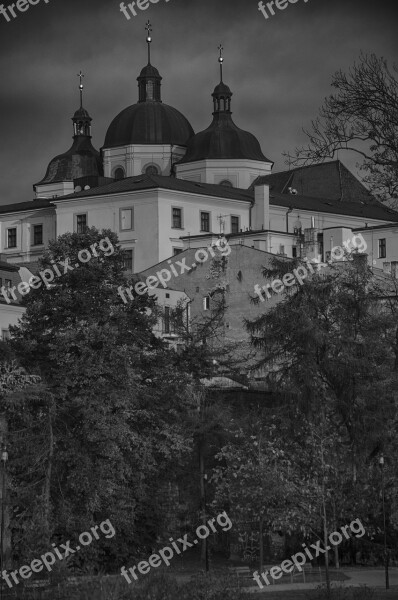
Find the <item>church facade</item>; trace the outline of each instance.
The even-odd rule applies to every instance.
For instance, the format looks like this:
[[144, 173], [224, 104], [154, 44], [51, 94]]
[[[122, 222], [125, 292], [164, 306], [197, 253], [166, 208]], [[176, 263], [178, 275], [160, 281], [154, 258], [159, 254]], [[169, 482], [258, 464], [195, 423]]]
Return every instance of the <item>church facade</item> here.
[[[10, 264], [33, 266], [52, 239], [67, 232], [83, 232], [86, 227], [109, 228], [117, 233], [124, 252], [126, 272], [142, 272], [190, 247], [205, 245], [222, 234], [235, 243], [265, 252], [290, 257], [326, 258], [333, 244], [340, 244], [355, 231], [372, 228], [372, 236], [383, 235], [383, 226], [398, 224], [398, 214], [377, 202], [362, 185], [339, 161], [272, 174], [273, 163], [263, 152], [256, 136], [238, 127], [232, 118], [232, 92], [223, 80], [223, 55], [220, 47], [220, 81], [212, 93], [212, 120], [207, 128], [195, 134], [188, 120], [179, 110], [164, 103], [161, 90], [162, 77], [151, 63], [150, 51], [152, 39], [148, 30], [148, 63], [138, 75], [138, 101], [121, 111], [110, 123], [100, 152], [91, 143], [92, 118], [83, 105], [83, 85], [80, 79], [80, 106], [73, 116], [73, 142], [71, 148], [51, 160], [42, 179], [34, 184], [35, 199], [29, 201], [0, 207], [0, 241], [2, 258]], [[377, 266], [381, 267], [383, 257], [377, 256]], [[379, 246], [374, 240], [375, 253]]]

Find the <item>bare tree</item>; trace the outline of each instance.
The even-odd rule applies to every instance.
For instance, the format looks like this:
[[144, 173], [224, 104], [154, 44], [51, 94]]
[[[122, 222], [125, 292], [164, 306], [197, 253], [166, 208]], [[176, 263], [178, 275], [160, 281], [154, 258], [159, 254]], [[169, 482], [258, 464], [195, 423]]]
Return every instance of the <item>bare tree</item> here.
[[396, 199], [398, 205], [398, 81], [396, 77], [398, 70], [396, 66], [390, 71], [386, 60], [373, 54], [368, 55], [361, 53], [359, 60], [346, 74], [340, 70], [333, 77], [331, 86], [337, 91], [325, 99], [318, 116], [311, 124], [311, 128], [303, 131], [308, 138], [308, 144], [296, 148], [293, 154], [284, 153], [287, 164], [298, 166], [321, 162], [327, 159], [333, 159], [339, 150], [350, 150], [362, 157], [362, 162], [358, 165], [364, 174], [363, 180], [380, 200]]

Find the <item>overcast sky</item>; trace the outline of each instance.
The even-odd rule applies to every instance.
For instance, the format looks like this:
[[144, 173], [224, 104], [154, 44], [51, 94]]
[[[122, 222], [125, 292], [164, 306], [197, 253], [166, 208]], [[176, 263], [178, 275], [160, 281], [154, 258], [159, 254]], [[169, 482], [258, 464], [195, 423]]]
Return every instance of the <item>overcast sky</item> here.
[[[119, 0], [50, 0], [37, 3], [8, 23], [0, 14], [1, 132], [0, 168], [1, 180], [0, 204], [21, 202], [33, 199], [32, 185], [44, 176], [48, 163], [54, 156], [67, 150], [72, 142], [72, 116], [79, 104], [77, 74], [81, 68], [85, 74], [85, 106], [93, 118], [93, 144], [98, 149], [102, 146], [107, 128], [112, 120], [121, 110], [137, 101], [137, 75], [146, 62], [145, 23], [149, 17], [153, 26], [152, 62], [163, 76], [162, 100], [180, 110], [188, 119], [197, 133], [211, 123], [212, 101], [210, 95], [219, 79], [217, 47], [221, 41], [225, 49], [224, 79], [233, 91], [233, 117], [237, 125], [255, 134], [260, 141], [264, 154], [275, 162], [275, 171], [286, 168], [281, 154], [304, 140], [301, 130], [315, 116], [325, 97], [331, 92], [330, 83], [332, 74], [339, 69], [347, 69], [358, 57], [361, 50], [383, 56], [392, 64], [397, 61], [397, 26], [394, 8], [395, 0], [300, 0], [266, 20], [258, 10], [258, 0], [160, 0], [128, 21], [119, 10]], [[354, 157], [341, 157], [351, 169], [358, 160]]]

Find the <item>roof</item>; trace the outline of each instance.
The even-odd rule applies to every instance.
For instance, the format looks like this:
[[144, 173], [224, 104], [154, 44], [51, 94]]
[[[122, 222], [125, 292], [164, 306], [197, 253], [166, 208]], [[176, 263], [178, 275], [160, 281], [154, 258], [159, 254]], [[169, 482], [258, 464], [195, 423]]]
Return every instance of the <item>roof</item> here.
[[366, 232], [368, 230], [377, 230], [382, 229], [397, 228], [397, 223], [388, 223], [386, 224], [381, 225], [366, 227], [362, 227], [353, 229], [352, 231], [362, 231]]
[[344, 165], [340, 160], [306, 166], [258, 177], [253, 183], [251, 187], [261, 184], [269, 184], [272, 192], [289, 194], [288, 189], [290, 187], [297, 190], [298, 194], [309, 197], [325, 198], [342, 202], [360, 202], [373, 203], [377, 201], [366, 188]]
[[274, 192], [270, 194], [270, 204], [274, 206], [280, 206], [313, 212], [320, 212], [359, 217], [363, 219], [374, 219], [386, 221], [398, 221], [398, 212], [392, 210], [375, 200], [373, 204], [366, 204], [363, 202], [350, 202], [327, 199], [319, 197], [314, 197], [277, 193]]
[[128, 107], [119, 113], [112, 121], [107, 131], [104, 143], [104, 148], [109, 148], [137, 144], [186, 145], [189, 138], [193, 136], [194, 132], [190, 124], [183, 114], [176, 109], [159, 101], [148, 101], [135, 104]]
[[130, 177], [96, 188], [58, 197], [54, 201], [61, 201], [65, 199], [75, 199], [81, 197], [85, 197], [96, 196], [151, 189], [163, 189], [210, 196], [226, 198], [250, 202], [253, 202], [253, 191], [245, 190], [212, 184], [193, 182], [173, 177], [169, 177], [157, 175], [139, 175], [141, 176]]
[[4, 214], [9, 213], [27, 211], [48, 208], [55, 208], [55, 206], [49, 199], [43, 198], [39, 198], [32, 201], [6, 205], [0, 205], [0, 214]]
[[[64, 200], [115, 194], [153, 189], [163, 189], [201, 195], [254, 203], [254, 193], [253, 189], [246, 190], [238, 188], [232, 188], [220, 185], [194, 182], [176, 178], [157, 175], [142, 175], [127, 178], [102, 186], [56, 198], [51, 201], [55, 203]], [[270, 196], [270, 205], [308, 211], [315, 213], [319, 212], [354, 216], [364, 219], [373, 219], [383, 221], [398, 221], [398, 213], [375, 200], [371, 205], [359, 202], [344, 202], [322, 198], [277, 193], [273, 192]]]
[[252, 134], [239, 128], [233, 121], [229, 112], [224, 112], [220, 113], [214, 113], [214, 117], [210, 126], [205, 130], [197, 134], [188, 141], [186, 155], [176, 164], [183, 164], [202, 160], [233, 159], [253, 160], [264, 162], [272, 162], [262, 152], [260, 144], [256, 137]]
[[57, 156], [50, 161], [45, 175], [43, 179], [35, 185], [39, 185], [67, 181], [73, 181], [78, 178], [86, 176], [103, 176], [103, 167], [100, 153], [93, 147], [89, 136], [78, 135], [74, 137], [74, 141], [70, 149], [66, 152]]
[[6, 261], [0, 260], [0, 271], [15, 271], [13, 272], [19, 271], [19, 266], [18, 266], [14, 263], [9, 263]]

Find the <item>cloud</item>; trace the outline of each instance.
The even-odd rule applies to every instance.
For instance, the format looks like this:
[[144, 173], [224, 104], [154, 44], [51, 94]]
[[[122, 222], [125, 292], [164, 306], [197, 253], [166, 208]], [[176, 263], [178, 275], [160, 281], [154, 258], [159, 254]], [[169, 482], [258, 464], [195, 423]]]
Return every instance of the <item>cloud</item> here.
[[[189, 119], [196, 132], [205, 128], [211, 123], [212, 103], [211, 94], [219, 78], [217, 45], [222, 42], [225, 49], [224, 78], [233, 91], [232, 107], [235, 124], [257, 135], [266, 156], [275, 161], [275, 170], [284, 168], [281, 151], [291, 149], [302, 140], [301, 128], [315, 116], [325, 96], [329, 94], [331, 75], [340, 68], [347, 69], [358, 56], [361, 49], [384, 56], [391, 62], [397, 50], [393, 2], [367, 3], [357, 1], [301, 0], [267, 20], [259, 13], [256, 0], [161, 0], [129, 21], [120, 13], [118, 0], [52, 0], [47, 4], [41, 2], [9, 23], [0, 19], [0, 70], [3, 74], [0, 100], [2, 185], [0, 203], [22, 202], [33, 198], [32, 185], [43, 177], [49, 161], [56, 155], [67, 150], [72, 142], [72, 116], [78, 105], [78, 73], [81, 68], [85, 74], [85, 105], [93, 118], [93, 143], [98, 148], [102, 146], [106, 131], [112, 119], [124, 108], [137, 100], [137, 75], [146, 62], [145, 23], [149, 17], [153, 25], [152, 61], [163, 77], [162, 92], [164, 102], [177, 108]], [[349, 156], [348, 165], [353, 167], [357, 159]]]

